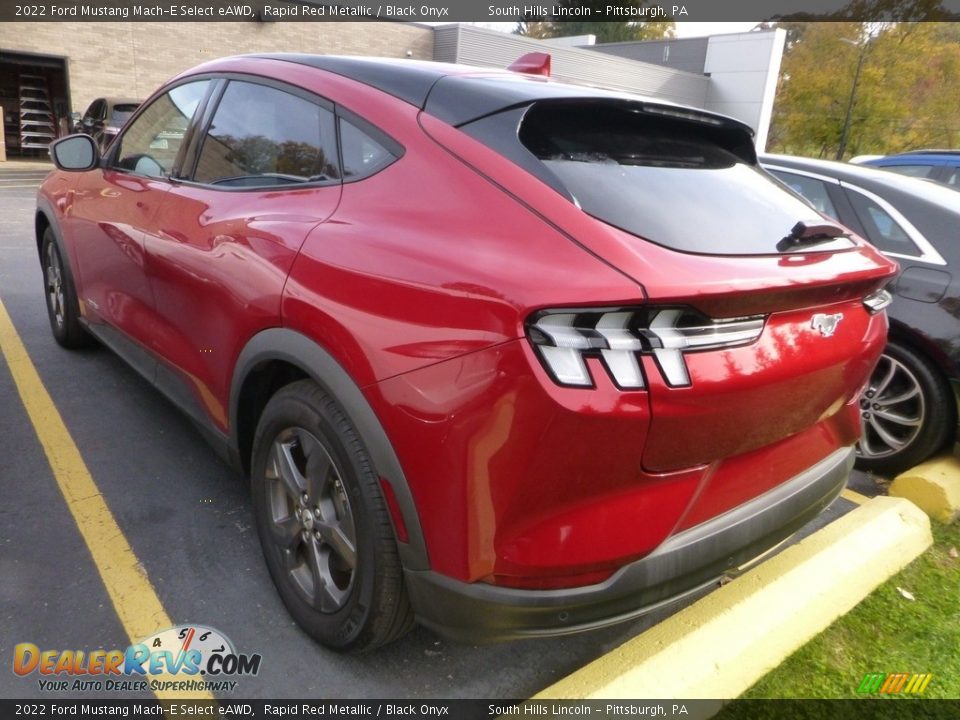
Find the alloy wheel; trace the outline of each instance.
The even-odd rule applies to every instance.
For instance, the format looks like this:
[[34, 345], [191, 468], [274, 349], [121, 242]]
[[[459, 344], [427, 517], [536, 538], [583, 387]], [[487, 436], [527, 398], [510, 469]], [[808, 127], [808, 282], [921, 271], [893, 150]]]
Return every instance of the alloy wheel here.
[[58, 327], [62, 328], [65, 322], [64, 305], [65, 304], [63, 282], [63, 273], [59, 255], [54, 244], [50, 243], [47, 247], [47, 262], [46, 273], [48, 301], [51, 312], [54, 317]]
[[915, 441], [923, 426], [926, 409], [921, 385], [915, 374], [903, 363], [885, 353], [880, 360], [860, 398], [862, 436], [857, 447], [857, 453], [864, 459], [889, 457], [902, 451]]
[[310, 605], [324, 613], [333, 613], [343, 607], [349, 597], [357, 567], [356, 532], [353, 512], [340, 472], [327, 449], [315, 436], [301, 428], [290, 428], [281, 432], [272, 443], [266, 467], [266, 499], [269, 512], [271, 537], [280, 552], [284, 568], [295, 588]]

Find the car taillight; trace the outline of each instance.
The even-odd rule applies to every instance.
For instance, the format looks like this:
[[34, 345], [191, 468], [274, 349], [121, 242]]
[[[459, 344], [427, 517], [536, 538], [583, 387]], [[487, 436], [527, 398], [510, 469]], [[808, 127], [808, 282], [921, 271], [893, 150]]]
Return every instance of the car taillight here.
[[708, 318], [690, 308], [658, 308], [559, 309], [536, 312], [527, 322], [527, 334], [541, 360], [555, 382], [564, 386], [593, 387], [593, 380], [585, 361], [588, 356], [599, 357], [615, 384], [622, 389], [642, 389], [646, 386], [638, 354], [652, 355], [667, 384], [674, 387], [690, 386], [690, 380], [683, 353], [724, 348], [753, 343], [761, 334], [766, 320], [763, 315], [717, 320]]
[[870, 294], [863, 298], [863, 304], [871, 314], [877, 314], [889, 306], [892, 301], [892, 296], [890, 292], [885, 289], [880, 289]]

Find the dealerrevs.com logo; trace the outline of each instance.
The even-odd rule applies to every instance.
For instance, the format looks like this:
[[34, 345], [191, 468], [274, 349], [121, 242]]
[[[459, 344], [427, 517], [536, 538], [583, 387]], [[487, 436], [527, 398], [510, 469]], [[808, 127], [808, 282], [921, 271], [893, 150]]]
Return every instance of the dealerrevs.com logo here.
[[229, 692], [235, 690], [238, 683], [233, 677], [258, 674], [262, 655], [237, 653], [231, 641], [216, 629], [198, 625], [181, 625], [162, 631], [124, 649], [100, 650], [73, 650], [41, 649], [33, 643], [19, 643], [14, 648], [13, 672], [23, 678], [37, 674], [39, 689], [46, 692], [81, 691], [139, 692], [176, 691], [206, 691]]

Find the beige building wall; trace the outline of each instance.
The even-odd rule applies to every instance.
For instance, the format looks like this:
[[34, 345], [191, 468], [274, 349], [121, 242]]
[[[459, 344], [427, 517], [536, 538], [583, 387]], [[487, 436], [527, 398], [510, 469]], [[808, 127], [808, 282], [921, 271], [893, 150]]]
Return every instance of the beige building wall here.
[[97, 97], [112, 96], [145, 98], [167, 79], [197, 64], [223, 56], [255, 52], [296, 52], [433, 59], [433, 31], [430, 27], [390, 22], [250, 22], [110, 22], [0, 23], [0, 50], [67, 57], [72, 109], [81, 112]]

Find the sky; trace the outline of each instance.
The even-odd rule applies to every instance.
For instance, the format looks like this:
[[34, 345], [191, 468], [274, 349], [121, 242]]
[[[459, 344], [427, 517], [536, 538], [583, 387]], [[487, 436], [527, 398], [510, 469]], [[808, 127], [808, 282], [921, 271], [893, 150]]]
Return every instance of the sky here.
[[676, 37], [693, 37], [718, 34], [723, 34], [743, 32], [747, 32], [757, 25], [759, 21], [749, 22], [676, 22]]
[[[709, 35], [735, 33], [748, 31], [755, 27], [758, 21], [748, 22], [686, 22], [682, 21], [676, 23], [676, 37], [693, 37]], [[479, 23], [472, 23], [486, 28], [508, 33], [512, 32], [517, 24], [510, 22], [481, 22]], [[432, 24], [442, 24], [440, 23], [428, 23]]]

